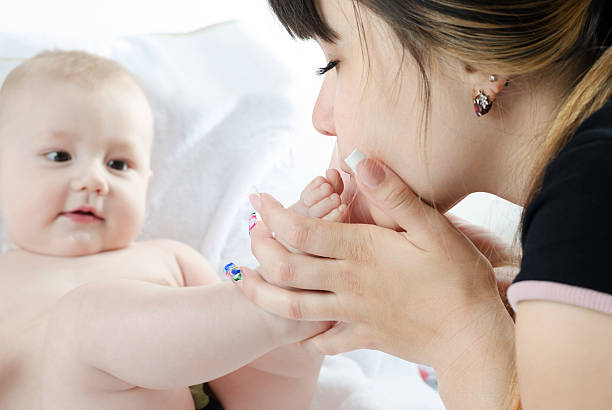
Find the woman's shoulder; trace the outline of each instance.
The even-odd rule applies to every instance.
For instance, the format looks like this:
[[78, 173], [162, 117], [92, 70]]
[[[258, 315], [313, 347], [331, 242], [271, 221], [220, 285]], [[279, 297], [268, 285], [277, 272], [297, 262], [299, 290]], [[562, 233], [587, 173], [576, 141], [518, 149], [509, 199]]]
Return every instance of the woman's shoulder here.
[[597, 111], [582, 124], [572, 138], [547, 167], [540, 192], [527, 207], [523, 221], [522, 238], [523, 255], [520, 272], [509, 292], [509, 298], [514, 305], [520, 300], [533, 298], [563, 302], [612, 313], [612, 266], [605, 260], [612, 249], [609, 236], [612, 231], [612, 213], [609, 208], [612, 201], [612, 189], [610, 183], [612, 176], [612, 100]]
[[556, 197], [567, 195], [575, 196], [580, 193], [585, 194], [590, 190], [590, 196], [612, 200], [612, 191], [603, 188], [608, 185], [612, 174], [612, 99], [583, 122], [568, 142], [547, 166], [540, 193], [528, 207], [528, 211], [534, 211], [544, 202]]
[[580, 125], [569, 141], [563, 148], [553, 162], [557, 162], [564, 159], [565, 155], [570, 152], [577, 151], [588, 153], [593, 146], [598, 146], [602, 148], [609, 148], [609, 144], [612, 143], [612, 98], [606, 104], [596, 111]]
[[[570, 222], [587, 224], [590, 215], [596, 215], [603, 220], [609, 220], [612, 226], [612, 213], [608, 212], [609, 205], [612, 201], [612, 189], [609, 188], [612, 177], [612, 99], [584, 122], [568, 142], [546, 168], [540, 192], [527, 207], [523, 224], [523, 244], [525, 245], [529, 231], [536, 225], [541, 229], [547, 228], [546, 234], [561, 230]], [[566, 222], [560, 226], [557, 222]], [[550, 220], [548, 224], [543, 221]]]

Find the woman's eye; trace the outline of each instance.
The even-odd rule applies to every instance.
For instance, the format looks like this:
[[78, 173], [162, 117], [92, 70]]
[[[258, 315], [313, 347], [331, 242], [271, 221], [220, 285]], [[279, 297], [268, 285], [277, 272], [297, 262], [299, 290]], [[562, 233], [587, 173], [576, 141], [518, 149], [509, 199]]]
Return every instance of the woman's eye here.
[[317, 68], [315, 72], [318, 75], [322, 75], [334, 68], [338, 65], [339, 61], [337, 60], [333, 60], [329, 62], [325, 67]]
[[71, 160], [72, 159], [71, 155], [67, 152], [63, 151], [53, 151], [48, 153], [47, 154], [46, 152], [45, 157], [52, 161], [57, 162], [66, 162]]
[[120, 160], [110, 160], [107, 164], [107, 166], [115, 170], [122, 171], [128, 170], [128, 166], [127, 162]]

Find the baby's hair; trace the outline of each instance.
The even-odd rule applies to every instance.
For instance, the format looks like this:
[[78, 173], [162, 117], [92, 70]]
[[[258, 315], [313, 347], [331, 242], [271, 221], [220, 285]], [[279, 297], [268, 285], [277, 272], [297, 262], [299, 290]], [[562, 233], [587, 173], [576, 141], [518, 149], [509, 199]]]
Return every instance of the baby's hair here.
[[2, 122], [3, 113], [8, 105], [9, 95], [20, 90], [26, 82], [34, 76], [45, 75], [52, 79], [62, 80], [93, 92], [108, 87], [110, 83], [117, 83], [130, 84], [143, 94], [148, 102], [147, 95], [137, 79], [126, 69], [111, 59], [80, 50], [49, 50], [40, 53], [26, 60], [13, 69], [6, 77], [0, 89], [0, 122]]
[[32, 74], [44, 73], [56, 78], [68, 81], [93, 91], [102, 88], [110, 81], [121, 79], [130, 79], [140, 87], [137, 80], [123, 67], [116, 61], [84, 51], [76, 50], [51, 50], [42, 52], [26, 60], [11, 71], [7, 76], [0, 90], [0, 94], [19, 85]]

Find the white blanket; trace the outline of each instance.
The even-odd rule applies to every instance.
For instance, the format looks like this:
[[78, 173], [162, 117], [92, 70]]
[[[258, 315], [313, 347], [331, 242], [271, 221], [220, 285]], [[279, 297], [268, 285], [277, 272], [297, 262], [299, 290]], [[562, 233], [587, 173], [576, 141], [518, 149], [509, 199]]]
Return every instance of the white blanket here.
[[[332, 141], [321, 138], [305, 141], [314, 133], [295, 120], [289, 91], [293, 83], [285, 65], [267, 52], [246, 28], [237, 23], [227, 23], [186, 35], [146, 35], [118, 38], [56, 38], [0, 34], [0, 79], [22, 59], [46, 48], [82, 48], [117, 60], [138, 77], [149, 94], [156, 114], [156, 135], [153, 157], [154, 175], [149, 193], [147, 218], [141, 238], [175, 238], [200, 250], [223, 278], [223, 266], [226, 262], [255, 266], [257, 261], [251, 256], [247, 225], [250, 208], [247, 199], [248, 188], [254, 184], [261, 191], [273, 193], [285, 204], [292, 203], [309, 179], [323, 172], [330, 156]], [[312, 408], [316, 410], [346, 409], [361, 410], [439, 409], [443, 407], [436, 393], [421, 381], [415, 365], [379, 352], [363, 350], [326, 358]], [[512, 216], [502, 221], [510, 234], [516, 219]], [[483, 213], [469, 206], [462, 214], [467, 217]], [[486, 215], [495, 210], [488, 201], [485, 205]]]

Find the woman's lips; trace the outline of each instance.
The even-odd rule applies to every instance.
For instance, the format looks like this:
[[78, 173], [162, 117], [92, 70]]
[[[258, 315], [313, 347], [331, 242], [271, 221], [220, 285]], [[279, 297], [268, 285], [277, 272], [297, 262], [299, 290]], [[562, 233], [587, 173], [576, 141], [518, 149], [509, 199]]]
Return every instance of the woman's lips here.
[[61, 215], [69, 219], [78, 224], [82, 224], [84, 225], [91, 224], [103, 221], [103, 219], [91, 213], [87, 212], [66, 212]]

